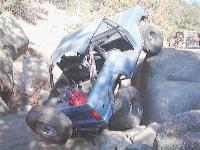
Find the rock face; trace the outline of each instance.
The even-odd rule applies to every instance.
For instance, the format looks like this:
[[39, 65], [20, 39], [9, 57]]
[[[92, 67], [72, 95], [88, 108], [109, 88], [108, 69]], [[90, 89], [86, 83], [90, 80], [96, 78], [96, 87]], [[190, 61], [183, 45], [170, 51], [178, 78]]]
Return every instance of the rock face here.
[[200, 145], [200, 110], [194, 110], [192, 111], [191, 111], [179, 114], [175, 116], [171, 119], [163, 124], [159, 132], [157, 137], [158, 145], [159, 150], [184, 150], [195, 150], [199, 149]]
[[159, 54], [146, 60], [146, 63], [143, 71], [142, 72], [141, 77], [143, 74], [143, 80], [139, 81], [140, 85], [143, 84], [143, 87], [140, 88], [143, 93], [144, 103], [144, 116], [143, 121], [146, 123], [151, 122], [155, 122], [162, 123], [169, 119], [173, 116], [180, 113], [191, 110], [200, 109], [200, 105], [199, 101], [200, 93], [199, 88], [200, 90], [200, 50], [187, 50], [167, 49], [163, 49], [163, 51]]
[[25, 52], [28, 46], [29, 42], [28, 38], [27, 38], [19, 24], [15, 21], [13, 17], [8, 14], [4, 13], [0, 15], [0, 91], [3, 92], [11, 92], [13, 89], [13, 60], [14, 60], [20, 56], [21, 54]]
[[13, 87], [13, 61], [11, 57], [8, 52], [0, 49], [0, 91], [7, 92], [12, 91]]
[[[20, 102], [23, 98], [23, 102], [27, 104], [33, 105], [37, 105], [41, 103], [42, 99], [45, 99], [45, 96], [48, 95], [50, 88], [49, 80], [48, 63], [46, 59], [39, 53], [33, 49], [29, 48], [26, 53], [26, 55], [21, 56], [13, 63], [14, 81], [14, 92], [19, 94], [15, 97], [15, 102]], [[13, 101], [10, 107], [15, 107], [15, 103], [14, 105]]]
[[26, 51], [27, 46], [28, 48], [29, 41], [27, 37], [24, 33], [24, 32], [20, 26], [14, 19], [12, 16], [6, 13], [4, 13], [0, 15], [0, 49], [4, 49], [7, 48], [10, 52], [11, 55], [13, 59], [14, 60]]

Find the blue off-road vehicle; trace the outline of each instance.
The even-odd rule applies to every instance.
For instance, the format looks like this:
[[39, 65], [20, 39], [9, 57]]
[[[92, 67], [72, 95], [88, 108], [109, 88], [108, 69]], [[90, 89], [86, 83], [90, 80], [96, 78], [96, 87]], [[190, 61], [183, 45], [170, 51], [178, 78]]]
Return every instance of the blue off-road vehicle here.
[[[150, 55], [155, 55], [161, 51], [163, 43], [160, 32], [151, 24], [143, 7], [139, 6], [135, 6], [119, 14], [111, 19], [104, 19], [94, 22], [86, 28], [81, 28], [65, 36], [52, 55], [52, 63], [49, 68], [50, 76], [50, 82], [52, 87], [48, 99], [43, 105], [34, 107], [27, 113], [26, 121], [29, 127], [38, 134], [50, 141], [57, 143], [65, 143], [71, 135], [93, 135], [98, 133], [107, 128], [115, 130], [124, 130], [133, 128], [139, 124], [143, 114], [142, 99], [138, 90], [132, 85], [123, 86], [122, 81], [130, 79], [134, 77], [136, 67], [142, 49]], [[62, 73], [56, 82], [53, 81], [53, 71], [56, 64], [62, 71]]]

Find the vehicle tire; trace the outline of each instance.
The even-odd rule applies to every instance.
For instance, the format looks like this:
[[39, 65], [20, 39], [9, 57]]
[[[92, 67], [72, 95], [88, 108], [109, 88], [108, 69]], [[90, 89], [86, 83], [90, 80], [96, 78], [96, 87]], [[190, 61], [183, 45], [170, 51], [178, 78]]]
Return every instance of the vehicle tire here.
[[155, 25], [146, 20], [145, 20], [141, 22], [140, 26], [140, 30], [142, 35], [143, 41], [143, 50], [147, 53], [151, 55], [155, 55], [159, 53], [162, 49], [163, 45], [163, 39], [161, 33], [156, 27]]
[[54, 108], [45, 106], [36, 106], [31, 109], [27, 115], [26, 118], [27, 125], [35, 132], [47, 140], [54, 143], [58, 143], [62, 144], [66, 143], [68, 139], [72, 134], [72, 123], [70, 119], [64, 114], [61, 112], [55, 110]]
[[142, 100], [141, 96], [139, 92], [135, 87], [131, 86], [120, 88], [114, 99], [114, 107], [115, 111], [112, 116], [110, 122], [110, 128], [114, 130], [125, 130], [133, 128], [139, 125], [140, 122], [143, 114]]

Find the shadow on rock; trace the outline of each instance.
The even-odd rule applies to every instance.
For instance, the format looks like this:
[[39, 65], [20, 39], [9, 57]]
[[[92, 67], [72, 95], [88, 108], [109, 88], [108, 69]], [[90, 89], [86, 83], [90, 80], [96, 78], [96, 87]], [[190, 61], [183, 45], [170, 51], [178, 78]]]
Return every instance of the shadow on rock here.
[[140, 89], [142, 93], [144, 100], [144, 112], [143, 123], [147, 124], [150, 122], [155, 122], [162, 123], [169, 119], [175, 115], [183, 112], [195, 109], [200, 109], [200, 104], [198, 100], [200, 96], [200, 91], [199, 93], [200, 85], [200, 51], [196, 49], [197, 50], [164, 49], [161, 53], [156, 56], [148, 58], [141, 67], [143, 67], [139, 73], [139, 81], [137, 81], [137, 85]]

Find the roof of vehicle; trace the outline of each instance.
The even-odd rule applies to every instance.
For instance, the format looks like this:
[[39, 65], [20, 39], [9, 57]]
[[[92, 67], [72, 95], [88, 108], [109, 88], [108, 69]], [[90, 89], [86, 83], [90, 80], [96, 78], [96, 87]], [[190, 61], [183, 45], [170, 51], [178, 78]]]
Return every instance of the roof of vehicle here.
[[[75, 52], [84, 53], [86, 50], [91, 38], [101, 22], [101, 20], [96, 20], [98, 21], [93, 22], [86, 27], [82, 27], [67, 35], [63, 37], [63, 38], [58, 46], [53, 53], [51, 57], [52, 61], [52, 65], [54, 65], [58, 62], [59, 62], [62, 56], [66, 53], [71, 51]], [[132, 7], [118, 14], [111, 19], [111, 20], [119, 25], [124, 29], [127, 31], [130, 36], [134, 37], [135, 32], [134, 32], [136, 25], [137, 27], [137, 22], [142, 18], [140, 17], [146, 15], [144, 8], [141, 6], [137, 5], [137, 6]]]

